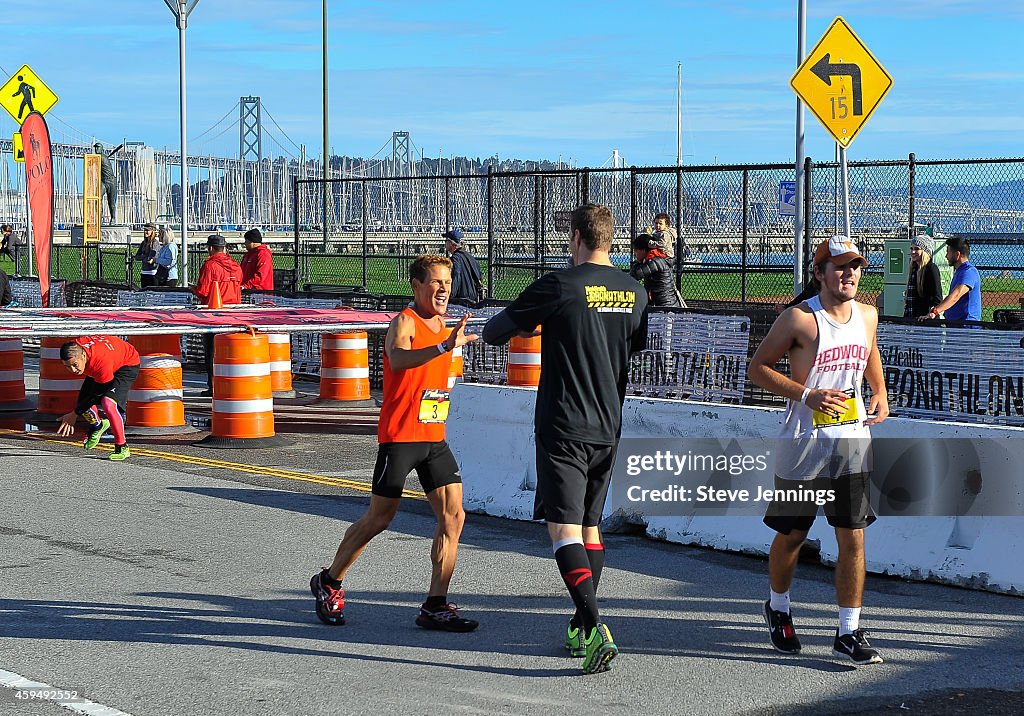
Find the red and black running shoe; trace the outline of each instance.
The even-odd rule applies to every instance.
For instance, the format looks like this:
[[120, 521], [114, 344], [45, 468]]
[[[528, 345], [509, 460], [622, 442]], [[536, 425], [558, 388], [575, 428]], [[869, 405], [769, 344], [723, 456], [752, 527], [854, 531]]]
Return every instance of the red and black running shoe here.
[[310, 589], [316, 600], [316, 611], [318, 618], [326, 624], [333, 625], [343, 625], [345, 621], [343, 610], [345, 605], [344, 590], [340, 587], [332, 587], [326, 582], [327, 570], [326, 568], [313, 576], [310, 581]]

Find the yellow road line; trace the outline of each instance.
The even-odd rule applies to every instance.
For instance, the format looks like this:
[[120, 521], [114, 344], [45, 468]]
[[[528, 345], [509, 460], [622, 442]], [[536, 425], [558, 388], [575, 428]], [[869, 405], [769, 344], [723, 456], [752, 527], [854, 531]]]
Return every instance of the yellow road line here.
[[[364, 482], [348, 479], [293, 471], [282, 469], [231, 462], [195, 456], [184, 455], [144, 448], [132, 448], [132, 456], [148, 457], [191, 465], [224, 469], [237, 472], [252, 473], [283, 479], [321, 484], [346, 488], [367, 493], [371, 492], [371, 486]], [[22, 436], [35, 441], [74, 446], [80, 446], [80, 442], [55, 439], [9, 429], [0, 429], [0, 433]], [[414, 490], [403, 490], [403, 497], [425, 500], [425, 493]], [[112, 447], [100, 444], [96, 449], [112, 451]]]

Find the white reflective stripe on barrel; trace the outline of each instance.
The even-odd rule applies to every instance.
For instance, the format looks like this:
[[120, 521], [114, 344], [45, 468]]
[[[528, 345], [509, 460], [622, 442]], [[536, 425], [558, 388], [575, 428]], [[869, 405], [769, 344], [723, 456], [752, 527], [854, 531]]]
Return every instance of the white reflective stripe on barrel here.
[[22, 351], [22, 343], [20, 339], [0, 339], [0, 351], [6, 352], [7, 351]]
[[20, 381], [24, 379], [24, 370], [12, 370], [8, 371], [0, 371], [0, 381]]
[[322, 339], [322, 350], [356, 350], [368, 348], [368, 338], [362, 338], [358, 339]]
[[183, 396], [183, 392], [181, 388], [177, 389], [130, 390], [128, 394], [128, 402], [132, 402], [145, 403], [168, 400], [181, 400]]
[[272, 361], [269, 363], [271, 372], [291, 372], [291, 361]]
[[290, 338], [289, 334], [267, 334], [268, 339], [268, 343], [277, 343], [277, 344], [290, 342]]
[[510, 351], [508, 359], [508, 364], [519, 365], [541, 365], [541, 353], [511, 353]]
[[222, 377], [253, 377], [266, 376], [270, 375], [270, 363], [253, 363], [251, 364], [214, 364], [214, 375]]
[[40, 359], [56, 360], [60, 360], [60, 348], [42, 347], [41, 346], [39, 355]]
[[234, 414], [272, 412], [273, 408], [273, 398], [269, 399], [243, 400], [214, 400], [212, 407], [213, 412], [218, 413], [229, 413]]
[[140, 368], [147, 369], [158, 369], [177, 368], [181, 366], [181, 362], [180, 357], [175, 357], [163, 355], [155, 356], [141, 356]]
[[83, 379], [67, 379], [63, 380], [45, 379], [39, 379], [39, 389], [42, 390], [55, 392], [78, 391], [83, 383]]
[[369, 367], [362, 367], [360, 368], [343, 368], [321, 369], [321, 377], [344, 379], [369, 378]]

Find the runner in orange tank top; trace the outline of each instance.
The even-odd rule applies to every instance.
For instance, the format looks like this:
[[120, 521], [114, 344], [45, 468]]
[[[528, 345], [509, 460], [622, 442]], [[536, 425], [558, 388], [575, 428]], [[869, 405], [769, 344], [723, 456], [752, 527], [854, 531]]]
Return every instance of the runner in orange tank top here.
[[398, 509], [407, 476], [414, 469], [438, 522], [431, 551], [432, 571], [428, 595], [415, 622], [424, 628], [468, 633], [478, 626], [478, 621], [461, 617], [455, 605], [448, 601], [448, 590], [457, 558], [458, 545], [465, 518], [461, 478], [456, 461], [444, 437], [449, 405], [448, 377], [452, 350], [478, 338], [464, 335], [468, 312], [452, 330], [447, 328], [444, 319], [451, 290], [451, 261], [443, 256], [419, 256], [409, 270], [415, 305], [400, 312], [391, 322], [385, 340], [384, 369], [384, 400], [380, 413], [378, 433], [379, 449], [374, 471], [370, 506], [364, 516], [348, 528], [330, 567], [313, 576], [310, 585], [319, 619], [331, 625], [344, 624], [344, 592], [340, 582], [371, 539], [389, 526]]

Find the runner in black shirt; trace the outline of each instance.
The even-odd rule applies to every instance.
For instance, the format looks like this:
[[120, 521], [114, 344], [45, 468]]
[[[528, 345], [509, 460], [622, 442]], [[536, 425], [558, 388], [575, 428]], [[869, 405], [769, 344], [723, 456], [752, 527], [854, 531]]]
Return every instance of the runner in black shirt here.
[[535, 419], [538, 481], [535, 518], [546, 520], [557, 564], [577, 609], [566, 634], [566, 646], [573, 656], [582, 656], [584, 673], [606, 671], [618, 651], [607, 626], [600, 622], [595, 596], [605, 556], [599, 526], [621, 429], [621, 411], [626, 389], [629, 354], [646, 347], [646, 292], [640, 284], [613, 266], [609, 256], [615, 226], [609, 208], [588, 203], [572, 212], [570, 248], [575, 267], [550, 273], [533, 283], [514, 302], [485, 325], [483, 340], [495, 345], [506, 343], [513, 335], [533, 335], [542, 327], [541, 364]]

